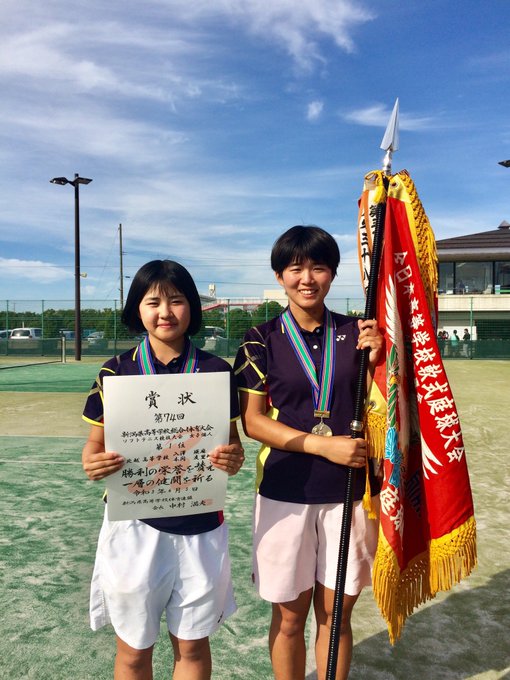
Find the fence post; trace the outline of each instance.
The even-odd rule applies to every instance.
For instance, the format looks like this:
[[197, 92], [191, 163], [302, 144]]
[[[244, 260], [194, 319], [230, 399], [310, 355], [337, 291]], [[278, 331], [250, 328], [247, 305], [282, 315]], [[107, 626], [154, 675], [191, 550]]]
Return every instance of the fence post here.
[[226, 317], [225, 330], [227, 341], [227, 356], [230, 356], [231, 352], [230, 345], [231, 340], [230, 335], [230, 297], [226, 301]]
[[42, 335], [40, 343], [41, 355], [42, 357], [44, 354], [45, 335], [44, 328], [44, 299], [42, 299], [41, 302], [41, 331]]
[[66, 363], [66, 339], [65, 335], [61, 335], [61, 357], [62, 363]]
[[[9, 300], [6, 300], [6, 330], [9, 331]], [[9, 341], [8, 343], [9, 338], [7, 336], [6, 341], [6, 348], [5, 352], [6, 356], [8, 355], [8, 351]]]
[[468, 350], [469, 358], [472, 359], [473, 357], [473, 298], [471, 295], [470, 302], [470, 319], [469, 323], [470, 333], [470, 337]]
[[114, 329], [113, 327], [114, 333], [114, 354], [118, 353], [117, 352], [117, 302], [118, 301], [114, 300]]

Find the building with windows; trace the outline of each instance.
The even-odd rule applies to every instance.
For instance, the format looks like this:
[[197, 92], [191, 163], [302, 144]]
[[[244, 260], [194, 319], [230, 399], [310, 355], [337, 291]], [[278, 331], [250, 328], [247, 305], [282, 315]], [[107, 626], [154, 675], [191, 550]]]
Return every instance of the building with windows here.
[[510, 224], [504, 220], [497, 229], [465, 236], [450, 238], [436, 241], [439, 263], [439, 327], [451, 333], [457, 329], [461, 337], [466, 329], [472, 340], [493, 341], [503, 341], [507, 348], [510, 341]]
[[510, 224], [504, 220], [496, 230], [479, 233], [466, 236], [456, 237], [437, 241], [437, 245], [439, 260], [439, 294], [491, 294], [510, 293]]

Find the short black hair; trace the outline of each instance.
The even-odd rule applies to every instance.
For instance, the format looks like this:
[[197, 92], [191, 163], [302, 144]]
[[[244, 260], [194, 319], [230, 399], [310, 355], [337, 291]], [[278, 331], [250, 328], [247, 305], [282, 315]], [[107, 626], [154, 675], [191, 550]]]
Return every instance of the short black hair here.
[[277, 274], [281, 275], [284, 269], [294, 263], [300, 264], [306, 260], [310, 260], [320, 264], [326, 264], [335, 277], [340, 260], [340, 252], [336, 240], [327, 232], [321, 228], [313, 225], [307, 226], [297, 225], [284, 232], [274, 243], [271, 254], [271, 267]]
[[200, 330], [202, 319], [202, 313], [200, 297], [193, 279], [185, 267], [174, 261], [168, 260], [153, 260], [143, 265], [136, 273], [131, 284], [121, 318], [122, 322], [131, 332], [140, 333], [145, 331], [139, 315], [139, 305], [146, 294], [151, 288], [155, 288], [164, 294], [172, 288], [177, 289], [187, 300], [190, 306], [190, 323], [186, 332], [187, 336], [193, 336]]

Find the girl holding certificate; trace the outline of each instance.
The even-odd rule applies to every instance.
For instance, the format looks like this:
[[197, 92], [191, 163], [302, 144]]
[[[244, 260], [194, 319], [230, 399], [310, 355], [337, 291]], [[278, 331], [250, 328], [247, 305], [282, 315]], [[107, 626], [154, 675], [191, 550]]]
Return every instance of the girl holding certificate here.
[[[117, 638], [114, 678], [118, 680], [147, 680], [152, 678], [152, 650], [159, 634], [161, 615], [165, 612], [174, 654], [173, 680], [208, 680], [212, 674], [209, 637], [236, 608], [231, 584], [227, 529], [222, 512], [207, 512], [201, 514], [140, 520], [109, 521], [106, 514], [100, 534], [91, 589], [90, 610], [91, 627], [95, 630], [108, 623], [113, 625]], [[176, 262], [156, 260], [143, 265], [133, 279], [122, 315], [123, 322], [133, 332], [147, 334], [138, 346], [106, 362], [93, 386], [86, 403], [83, 418], [92, 425], [82, 456], [84, 470], [90, 479], [99, 480], [119, 470], [125, 461], [116, 453], [104, 451], [103, 378], [107, 376], [162, 374], [201, 372], [229, 372], [231, 376], [230, 395], [213, 395], [219, 399], [230, 399], [230, 442], [210, 452], [209, 457], [213, 465], [231, 475], [239, 471], [244, 457], [235, 422], [239, 415], [236, 387], [231, 368], [226, 361], [194, 347], [189, 337], [199, 332], [202, 317], [200, 298], [193, 280], [187, 270]]]
[[276, 680], [303, 680], [305, 676], [305, 623], [312, 603], [318, 628], [315, 649], [319, 680], [325, 678], [347, 466], [358, 468], [363, 472], [356, 475], [355, 496], [345, 592], [337, 679], [347, 677], [352, 649], [351, 612], [362, 588], [370, 583], [378, 530], [377, 520], [369, 519], [362, 502], [368, 476], [373, 495], [377, 495], [379, 487], [367, 458], [367, 441], [350, 437], [361, 351], [370, 347], [370, 370], [376, 366], [383, 342], [375, 320], [363, 321], [329, 311], [324, 302], [337, 271], [340, 255], [336, 241], [321, 228], [296, 226], [284, 233], [275, 243], [271, 255], [271, 265], [288, 298], [288, 306], [280, 316], [248, 331], [236, 357], [235, 370], [240, 391], [241, 413], [246, 434], [262, 443], [257, 462], [257, 491], [254, 516], [254, 580], [260, 596], [273, 604], [269, 637], [270, 654]]

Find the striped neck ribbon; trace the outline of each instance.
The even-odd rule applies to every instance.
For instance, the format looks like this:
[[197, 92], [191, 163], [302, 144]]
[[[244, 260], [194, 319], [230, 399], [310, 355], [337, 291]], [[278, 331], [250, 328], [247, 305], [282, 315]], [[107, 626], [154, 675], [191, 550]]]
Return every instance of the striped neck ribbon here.
[[314, 410], [314, 416], [320, 418], [329, 418], [333, 391], [333, 383], [336, 355], [336, 345], [334, 341], [334, 326], [331, 312], [325, 307], [324, 312], [324, 332], [320, 372], [318, 377], [313, 358], [300, 329], [288, 307], [280, 316], [280, 318], [292, 348], [302, 368], [312, 387]]
[[[137, 360], [140, 374], [145, 375], [149, 375], [156, 374], [156, 371], [153, 360], [148, 336], [146, 336], [142, 342], [138, 345]], [[197, 372], [198, 366], [198, 359], [196, 349], [191, 340], [187, 339], [185, 347], [185, 353], [181, 368], [181, 373], [192, 373]]]

